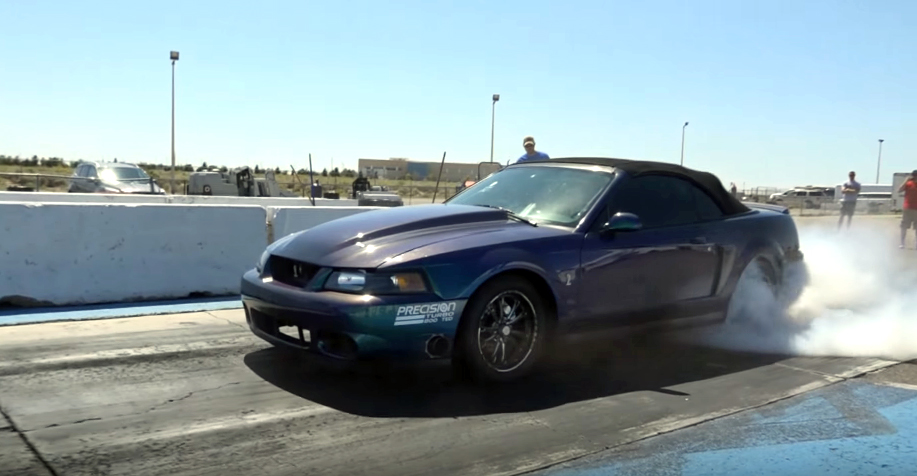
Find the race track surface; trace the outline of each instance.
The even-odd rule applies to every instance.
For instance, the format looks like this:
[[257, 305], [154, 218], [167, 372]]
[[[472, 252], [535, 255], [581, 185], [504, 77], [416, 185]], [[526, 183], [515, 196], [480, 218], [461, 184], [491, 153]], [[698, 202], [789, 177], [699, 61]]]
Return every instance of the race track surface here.
[[520, 384], [483, 388], [456, 381], [440, 369], [345, 372], [320, 368], [272, 348], [250, 334], [240, 310], [15, 326], [0, 329], [0, 406], [8, 420], [1, 432], [0, 468], [16, 468], [3, 474], [72, 475], [340, 474], [405, 475], [446, 474], [517, 474], [575, 458], [829, 385], [893, 363], [879, 359], [799, 358], [734, 353], [662, 342], [614, 343], [561, 359], [539, 376]]
[[[0, 326], [0, 476], [133, 475], [392, 475], [519, 474], [545, 469], [580, 473], [575, 461], [609, 465], [603, 456], [632, 450], [646, 454], [653, 443], [677, 456], [679, 434], [723, 435], [718, 426], [698, 430], [703, 422], [715, 423], [794, 400], [794, 396], [850, 385], [906, 365], [874, 358], [817, 358], [741, 353], [694, 346], [665, 340], [602, 341], [566, 349], [541, 373], [521, 383], [484, 387], [453, 380], [449, 372], [440, 368], [332, 370], [277, 350], [250, 334], [240, 309], [146, 316]], [[914, 270], [917, 251], [906, 249], [900, 264]], [[883, 225], [894, 235], [894, 221], [884, 220]], [[864, 218], [857, 223], [880, 226]]]

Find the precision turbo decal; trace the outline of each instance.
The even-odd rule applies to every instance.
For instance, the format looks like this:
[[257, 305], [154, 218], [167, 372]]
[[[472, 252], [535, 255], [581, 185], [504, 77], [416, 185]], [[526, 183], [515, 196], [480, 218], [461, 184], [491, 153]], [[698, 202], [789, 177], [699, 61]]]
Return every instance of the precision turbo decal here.
[[457, 305], [456, 302], [443, 302], [439, 303], [429, 303], [399, 306], [396, 315], [394, 326], [425, 324], [441, 322], [450, 322], [455, 318]]

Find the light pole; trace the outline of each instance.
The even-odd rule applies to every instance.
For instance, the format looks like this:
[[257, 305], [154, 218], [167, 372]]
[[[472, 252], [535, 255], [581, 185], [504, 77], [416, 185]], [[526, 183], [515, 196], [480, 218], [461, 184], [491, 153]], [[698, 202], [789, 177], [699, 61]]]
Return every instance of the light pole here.
[[170, 193], [174, 195], [175, 193], [175, 169], [176, 165], [175, 154], [175, 65], [179, 58], [179, 51], [171, 51], [170, 56], [172, 67], [172, 107], [171, 130], [171, 166]]
[[495, 93], [492, 97], [492, 127], [491, 142], [490, 161], [492, 164], [493, 160], [494, 136], [495, 109], [495, 104], [499, 101], [500, 95]]
[[878, 140], [879, 144], [879, 149], [878, 156], [877, 169], [876, 184], [879, 184], [880, 177], [881, 157], [882, 148], [882, 144], [884, 141], [884, 139], [880, 139]]
[[681, 149], [681, 154], [680, 165], [683, 166], [684, 156], [684, 150], [685, 134], [685, 130], [689, 123], [690, 122], [685, 122], [683, 126], [682, 136]]

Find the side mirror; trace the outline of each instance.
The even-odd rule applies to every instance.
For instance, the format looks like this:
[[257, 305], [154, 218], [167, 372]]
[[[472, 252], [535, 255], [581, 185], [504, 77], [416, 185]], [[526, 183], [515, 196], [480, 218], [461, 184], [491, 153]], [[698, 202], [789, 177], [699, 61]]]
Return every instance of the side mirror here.
[[613, 216], [602, 226], [601, 231], [603, 234], [608, 233], [634, 231], [642, 229], [642, 224], [638, 216], [632, 213], [624, 212], [618, 212]]

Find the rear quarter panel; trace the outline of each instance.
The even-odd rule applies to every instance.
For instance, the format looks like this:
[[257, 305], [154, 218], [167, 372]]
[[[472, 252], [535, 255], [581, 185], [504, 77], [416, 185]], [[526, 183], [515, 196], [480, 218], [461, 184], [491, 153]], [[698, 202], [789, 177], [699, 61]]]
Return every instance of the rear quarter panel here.
[[707, 234], [708, 240], [723, 246], [723, 256], [721, 278], [718, 282], [717, 295], [731, 295], [742, 272], [752, 260], [761, 255], [770, 260], [777, 270], [782, 270], [786, 253], [791, 250], [799, 250], [798, 232], [795, 223], [790, 215], [766, 210], [754, 210], [745, 214], [710, 223]]

